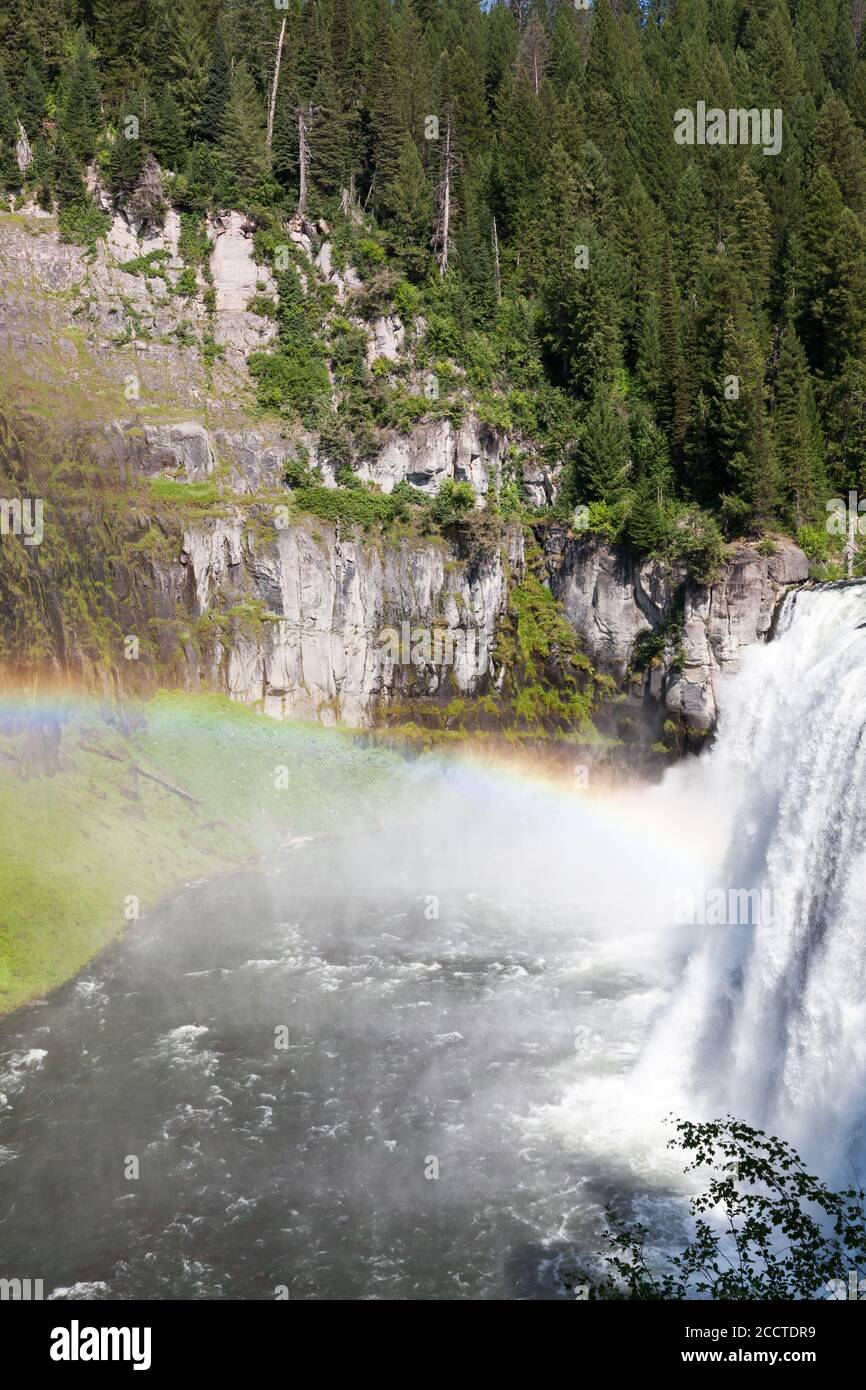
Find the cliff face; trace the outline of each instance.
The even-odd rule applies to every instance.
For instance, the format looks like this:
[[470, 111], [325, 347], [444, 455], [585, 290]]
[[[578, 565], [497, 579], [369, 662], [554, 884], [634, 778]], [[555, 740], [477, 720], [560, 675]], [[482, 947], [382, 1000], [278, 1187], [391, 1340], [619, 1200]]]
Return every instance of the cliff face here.
[[631, 677], [631, 695], [656, 703], [701, 733], [715, 726], [719, 676], [736, 668], [744, 647], [767, 638], [777, 606], [788, 586], [808, 579], [808, 559], [801, 549], [788, 541], [778, 540], [775, 554], [763, 555], [756, 547], [744, 544], [731, 548], [716, 580], [709, 588], [697, 583], [684, 571], [672, 570], [655, 560], [640, 561], [624, 547], [569, 536], [565, 528], [553, 527], [546, 539], [546, 557], [553, 594], [560, 600], [571, 624], [581, 633], [595, 665], [624, 685]]
[[[489, 689], [496, 679], [493, 652], [497, 629], [506, 608], [509, 578], [522, 575], [523, 549], [519, 530], [508, 535], [505, 549], [475, 565], [456, 562], [444, 544], [377, 546], [322, 523], [278, 530], [274, 539], [261, 539], [238, 520], [202, 522], [184, 532], [179, 565], [172, 568], [165, 598], [196, 620], [218, 615], [240, 602], [259, 601], [262, 615], [251, 623], [236, 623], [202, 652], [188, 651], [187, 682], [223, 688], [234, 698], [250, 703], [260, 701], [268, 714], [363, 726], [372, 722], [378, 706], [398, 696], [418, 698], [476, 694]], [[430, 633], [429, 661], [424, 659], [423, 638]]]
[[[158, 235], [143, 240], [118, 212], [95, 254], [60, 243], [50, 218], [34, 213], [3, 217], [0, 257], [0, 354], [9, 384], [6, 409], [84, 436], [97, 475], [86, 483], [85, 517], [98, 496], [112, 495], [121, 522], [109, 534], [64, 519], [62, 558], [51, 546], [51, 520], [68, 502], [44, 482], [49, 541], [39, 557], [0, 547], [0, 653], [13, 662], [25, 620], [12, 611], [21, 594], [40, 606], [46, 663], [99, 682], [146, 690], [161, 682], [224, 690], [277, 716], [368, 726], [395, 700], [419, 702], [487, 695], [503, 682], [496, 656], [497, 633], [529, 565], [522, 528], [505, 524], [495, 544], [468, 555], [457, 539], [425, 534], [376, 534], [286, 508], [285, 463], [304, 458], [327, 490], [337, 487], [336, 465], [315, 434], [252, 415], [253, 398], [245, 356], [273, 341], [275, 322], [252, 311], [275, 291], [269, 272], [254, 260], [250, 228], [233, 212], [211, 221], [192, 291], [175, 212]], [[716, 583], [707, 588], [657, 561], [640, 561], [627, 551], [549, 524], [535, 528], [543, 551], [542, 575], [591, 661], [627, 692], [630, 713], [641, 707], [656, 727], [666, 715], [701, 733], [714, 727], [719, 675], [735, 666], [745, 645], [765, 638], [784, 587], [807, 578], [807, 557], [786, 541], [771, 556], [745, 545], [730, 549]], [[447, 480], [471, 485], [479, 513], [500, 490], [512, 441], [468, 410], [457, 425], [447, 418], [422, 420], [408, 433], [382, 431], [378, 449], [355, 469], [359, 478], [387, 496], [403, 481], [432, 498]], [[315, 248], [303, 226], [286, 230], [307, 264], [301, 278], [326, 286], [349, 316], [360, 281], [350, 265], [337, 272], [328, 239]], [[397, 363], [412, 376], [411, 341], [423, 327], [389, 315], [363, 323], [369, 362]], [[555, 498], [556, 478], [522, 458], [525, 495], [538, 506]], [[154, 506], [154, 498], [201, 484], [214, 490], [211, 507]], [[412, 648], [416, 631], [444, 648]], [[139, 639], [135, 658], [120, 653], [127, 636]]]

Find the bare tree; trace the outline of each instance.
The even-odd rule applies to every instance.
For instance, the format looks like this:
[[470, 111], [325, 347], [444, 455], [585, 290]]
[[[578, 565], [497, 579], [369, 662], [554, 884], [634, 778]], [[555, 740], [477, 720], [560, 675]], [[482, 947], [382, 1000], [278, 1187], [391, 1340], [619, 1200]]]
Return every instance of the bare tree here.
[[448, 268], [450, 245], [450, 226], [452, 211], [453, 154], [452, 147], [452, 115], [449, 107], [446, 124], [445, 147], [437, 197], [436, 218], [431, 245], [439, 267], [440, 278], [444, 278]]
[[303, 216], [306, 212], [309, 183], [309, 170], [311, 153], [309, 139], [310, 127], [307, 123], [324, 108], [310, 105], [306, 108], [302, 107], [296, 108], [298, 124], [299, 154], [299, 191], [298, 214]]
[[510, 7], [514, 13], [517, 20], [519, 32], [522, 33], [526, 25], [530, 10], [530, 0], [509, 0]]
[[280, 67], [286, 28], [287, 18], [283, 17], [281, 26], [277, 46], [273, 78], [270, 95], [267, 123], [266, 140], [266, 148], [269, 153], [272, 146], [273, 133]]
[[549, 48], [547, 32], [536, 15], [532, 15], [522, 30], [517, 54], [517, 69], [519, 73], [526, 76], [532, 84], [534, 92], [538, 96], [541, 81], [545, 74]]

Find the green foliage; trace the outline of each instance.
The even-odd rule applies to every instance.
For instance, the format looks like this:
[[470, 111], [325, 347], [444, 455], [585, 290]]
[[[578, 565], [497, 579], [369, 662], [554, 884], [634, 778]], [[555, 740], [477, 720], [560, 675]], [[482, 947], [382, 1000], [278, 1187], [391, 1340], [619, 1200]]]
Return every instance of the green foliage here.
[[269, 295], [263, 294], [256, 294], [250, 301], [247, 307], [248, 311], [259, 316], [275, 319], [277, 316], [277, 306], [275, 302]]
[[511, 589], [507, 616], [497, 635], [496, 662], [504, 668], [503, 696], [507, 703], [509, 726], [543, 739], [553, 734], [579, 741], [591, 741], [596, 737], [591, 717], [600, 696], [609, 692], [612, 683], [597, 674], [579, 645], [577, 637], [542, 578], [538, 552], [530, 546], [528, 571], [522, 582]]
[[[591, 15], [554, 5], [520, 13], [504, 5], [293, 4], [285, 11], [215, 0], [210, 5], [69, 0], [37, 20], [19, 3], [0, 20], [5, 56], [0, 75], [0, 186], [59, 202], [67, 234], [92, 240], [95, 214], [82, 212], [84, 164], [96, 160], [122, 205], [156, 223], [163, 203], [159, 166], [172, 172], [170, 196], [187, 218], [234, 206], [250, 213], [264, 235], [306, 261], [284, 229], [297, 208], [300, 172], [298, 108], [307, 111], [310, 231], [331, 243], [334, 265], [362, 276], [344, 309], [349, 318], [399, 313], [409, 334], [404, 360], [367, 372], [349, 334], [333, 331], [335, 287], [311, 276], [305, 293], [286, 271], [278, 274], [280, 337], [271, 356], [253, 358], [260, 403], [290, 419], [324, 423], [335, 451], [357, 458], [384, 428], [410, 429], [423, 412], [457, 419], [471, 407], [561, 474], [565, 502], [608, 505], [607, 527], [644, 554], [673, 555], [681, 544], [706, 574], [718, 541], [689, 508], [713, 515], [728, 538], [815, 525], [829, 494], [863, 486], [866, 469], [866, 77], [856, 7], [831, 0], [739, 6], [645, 8], [599, 0]], [[673, 138], [672, 93], [701, 87], [721, 105], [784, 106], [784, 147], [773, 159], [750, 150], [678, 146]], [[39, 152], [22, 180], [14, 148], [19, 117]], [[270, 151], [266, 138], [277, 33], [286, 21]], [[451, 254], [445, 276], [430, 252], [442, 245], [446, 204]], [[418, 397], [424, 370], [440, 379], [439, 401]], [[188, 267], [206, 268], [206, 254], [183, 252]], [[338, 388], [333, 402], [325, 383], [329, 356]], [[129, 115], [139, 120], [138, 139], [124, 138]]]
[[681, 642], [684, 618], [682, 605], [680, 601], [672, 609], [665, 619], [657, 629], [642, 634], [635, 643], [630, 662], [631, 668], [634, 672], [641, 673], [655, 665], [666, 652], [671, 657], [669, 669], [676, 670], [680, 664], [682, 651]]
[[13, 191], [20, 187], [21, 178], [16, 155], [17, 131], [17, 121], [11, 93], [2, 64], [0, 64], [0, 188]]
[[165, 477], [155, 477], [150, 480], [150, 490], [153, 497], [162, 502], [174, 502], [195, 507], [207, 507], [213, 505], [218, 499], [218, 492], [215, 483], [208, 481], [196, 483], [188, 483]]
[[711, 585], [717, 576], [724, 555], [724, 542], [716, 520], [696, 507], [689, 507], [676, 525], [675, 554], [684, 563], [690, 574], [700, 585]]
[[287, 486], [292, 489], [303, 488], [309, 488], [317, 485], [320, 481], [310, 467], [307, 457], [296, 456], [286, 459], [283, 470], [283, 477]]
[[305, 485], [293, 492], [293, 499], [300, 510], [339, 524], [361, 527], [365, 530], [387, 528], [399, 519], [408, 519], [407, 503], [402, 496], [386, 495], [362, 487], [330, 489], [320, 485]]
[[806, 1169], [798, 1153], [786, 1142], [729, 1116], [702, 1124], [679, 1118], [670, 1148], [681, 1148], [690, 1157], [685, 1172], [710, 1172], [706, 1189], [689, 1201], [694, 1234], [680, 1252], [661, 1259], [648, 1253], [649, 1230], [640, 1222], [627, 1222], [609, 1205], [605, 1258], [611, 1275], [600, 1282], [578, 1275], [573, 1282], [586, 1283], [592, 1299], [676, 1300], [702, 1298], [724, 1301], [757, 1300], [762, 1302], [846, 1296], [849, 1272], [866, 1264], [866, 1193], [859, 1187], [833, 1191]]
[[94, 251], [97, 242], [106, 236], [110, 225], [110, 218], [88, 200], [80, 203], [73, 203], [61, 209], [59, 216], [59, 229], [61, 241], [85, 246]]
[[432, 504], [431, 515], [437, 524], [444, 527], [456, 524], [464, 520], [475, 508], [475, 492], [469, 483], [445, 480], [441, 485]]
[[147, 277], [162, 275], [170, 257], [167, 251], [158, 249], [120, 264], [119, 269], [128, 274]]
[[318, 423], [330, 393], [330, 385], [325, 364], [320, 355], [299, 349], [295, 354], [285, 351], [269, 354], [261, 352], [252, 354], [248, 360], [249, 370], [257, 384], [259, 403], [264, 409], [276, 411], [290, 420], [298, 420], [311, 427]]
[[797, 543], [810, 559], [822, 561], [827, 559], [830, 547], [830, 536], [826, 530], [815, 526], [800, 527], [796, 535]]

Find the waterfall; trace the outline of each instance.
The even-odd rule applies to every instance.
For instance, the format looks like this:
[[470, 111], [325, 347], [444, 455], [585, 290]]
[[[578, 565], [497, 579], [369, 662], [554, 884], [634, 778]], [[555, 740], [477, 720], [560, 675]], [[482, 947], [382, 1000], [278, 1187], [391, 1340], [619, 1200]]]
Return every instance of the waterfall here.
[[696, 817], [711, 816], [722, 841], [708, 899], [717, 888], [774, 908], [723, 924], [694, 926], [691, 950], [672, 1002], [656, 1024], [633, 1079], [658, 1094], [681, 1097], [693, 1117], [729, 1112], [797, 1142], [810, 1158], [842, 1171], [862, 1146], [866, 1109], [866, 644], [866, 585], [856, 582], [794, 593], [785, 600], [773, 641], [750, 652], [721, 692], [721, 714], [716, 744], [706, 759], [674, 771], [658, 794], [665, 799], [684, 798]]

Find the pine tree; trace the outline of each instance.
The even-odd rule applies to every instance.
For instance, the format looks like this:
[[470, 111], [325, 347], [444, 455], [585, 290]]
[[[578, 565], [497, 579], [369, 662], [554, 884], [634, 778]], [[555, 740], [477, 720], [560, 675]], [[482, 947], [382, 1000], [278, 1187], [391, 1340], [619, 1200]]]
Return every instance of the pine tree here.
[[265, 145], [265, 117], [261, 101], [245, 64], [241, 63], [236, 66], [232, 76], [229, 96], [224, 113], [220, 150], [232, 188], [241, 198], [245, 198], [268, 173], [269, 165]]
[[770, 283], [772, 249], [772, 230], [770, 210], [751, 167], [744, 163], [739, 177], [733, 215], [733, 230], [729, 242], [729, 251], [750, 290], [750, 305], [759, 310], [766, 301]]
[[666, 431], [675, 465], [680, 463], [688, 427], [689, 405], [686, 375], [683, 358], [679, 295], [672, 270], [670, 246], [666, 239], [663, 249], [660, 288], [659, 327], [660, 355], [660, 386], [659, 419]]
[[575, 447], [570, 494], [574, 503], [586, 503], [598, 500], [614, 501], [625, 493], [629, 483], [631, 471], [629, 430], [622, 404], [601, 391], [591, 403], [585, 418], [578, 443]]
[[222, 25], [218, 24], [216, 29], [213, 53], [210, 65], [207, 86], [203, 95], [199, 128], [202, 139], [213, 142], [218, 140], [223, 127], [223, 118], [230, 91], [231, 77], [231, 69]]
[[296, 110], [299, 100], [298, 94], [288, 81], [281, 81], [277, 96], [271, 154], [272, 172], [279, 186], [284, 190], [296, 194], [298, 186], [298, 128]]
[[580, 20], [576, 7], [563, 2], [557, 7], [554, 19], [550, 59], [551, 80], [559, 97], [563, 97], [578, 73], [582, 70], [584, 58], [584, 46], [580, 34]]
[[2, 66], [0, 66], [0, 188], [10, 191], [20, 188], [21, 180], [16, 154], [18, 131], [16, 113], [13, 106], [10, 89]]
[[415, 142], [406, 134], [398, 173], [391, 186], [391, 207], [397, 235], [397, 243], [412, 279], [421, 279], [429, 260], [424, 243], [429, 233], [432, 218], [433, 204], [427, 177]]
[[855, 72], [857, 56], [851, 10], [849, 0], [837, 0], [836, 17], [832, 38], [828, 47], [825, 65], [827, 78], [835, 92], [847, 97], [851, 90]]
[[774, 420], [783, 504], [790, 520], [797, 529], [811, 522], [817, 514], [824, 489], [823, 449], [816, 405], [807, 366], [806, 356], [793, 325], [789, 324], [782, 333], [775, 387], [775, 405]]
[[866, 155], [862, 134], [857, 128], [845, 103], [831, 96], [824, 103], [820, 111], [814, 142], [817, 163], [823, 163], [836, 180], [844, 202], [861, 216], [866, 212]]
[[112, 100], [137, 83], [140, 71], [140, 50], [143, 33], [140, 0], [93, 0], [93, 35], [107, 94]]
[[68, 208], [85, 205], [87, 200], [86, 188], [80, 167], [73, 151], [62, 132], [57, 137], [54, 149], [53, 186], [60, 212]]
[[46, 142], [40, 138], [33, 146], [33, 163], [29, 172], [31, 178], [36, 187], [36, 203], [43, 211], [52, 212], [54, 204], [53, 179], [53, 156]]
[[204, 102], [209, 80], [210, 56], [201, 23], [201, 12], [196, 0], [170, 0], [168, 11], [168, 44], [166, 58], [171, 78], [173, 93], [181, 112], [188, 133], [207, 134], [203, 129]]
[[37, 140], [42, 132], [46, 111], [46, 95], [45, 88], [37, 65], [31, 60], [27, 64], [18, 94], [18, 114], [31, 142]]
[[659, 292], [662, 269], [664, 230], [654, 205], [640, 179], [636, 178], [621, 206], [618, 235], [625, 271], [625, 302], [623, 318], [623, 344], [626, 363], [634, 372], [637, 380], [651, 399], [658, 399], [661, 389], [660, 299]]
[[672, 235], [673, 263], [678, 284], [687, 292], [692, 292], [700, 280], [710, 257], [714, 252], [717, 239], [713, 234], [710, 212], [696, 164], [691, 161], [682, 174], [675, 196]]
[[181, 113], [171, 88], [168, 88], [156, 108], [154, 124], [153, 145], [160, 162], [164, 168], [177, 173], [185, 167], [187, 155], [187, 146]]
[[389, 27], [385, 18], [380, 15], [376, 52], [372, 76], [369, 117], [371, 161], [375, 184], [373, 199], [376, 206], [387, 213], [391, 208], [391, 187], [399, 173], [404, 134], [396, 101], [397, 73]]
[[349, 182], [351, 154], [348, 119], [334, 80], [326, 67], [319, 75], [313, 91], [312, 105], [315, 113], [311, 125], [311, 176], [316, 186], [327, 195], [335, 194]]
[[846, 359], [860, 355], [863, 350], [864, 318], [866, 311], [866, 233], [852, 210], [844, 206], [838, 186], [826, 166], [820, 165], [810, 186], [803, 231], [798, 276], [800, 311], [800, 332], [812, 369], [827, 381], [843, 369]]
[[135, 91], [121, 98], [117, 134], [111, 150], [109, 165], [109, 179], [113, 192], [119, 197], [127, 197], [132, 191], [138, 182], [149, 146], [148, 99], [144, 93]]
[[98, 77], [92, 60], [86, 31], [82, 28], [76, 32], [74, 51], [68, 76], [60, 122], [64, 135], [75, 154], [81, 159], [90, 159], [96, 150], [101, 122], [101, 107]]

